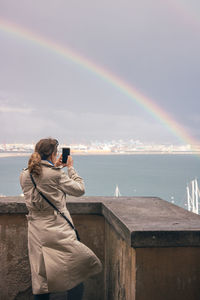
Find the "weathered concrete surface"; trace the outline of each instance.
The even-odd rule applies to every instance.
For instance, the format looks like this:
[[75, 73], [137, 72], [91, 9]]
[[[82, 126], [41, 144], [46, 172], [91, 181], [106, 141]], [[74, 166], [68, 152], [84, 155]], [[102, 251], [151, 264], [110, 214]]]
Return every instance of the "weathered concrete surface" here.
[[[28, 259], [27, 240], [27, 223], [26, 219], [24, 215], [0, 215], [0, 259], [1, 263], [0, 272], [0, 300], [9, 300], [14, 299], [18, 296], [20, 296], [16, 299], [28, 299], [27, 291], [30, 287], [31, 283], [31, 279], [30, 270]], [[23, 293], [27, 298], [22, 298]]]
[[[158, 198], [138, 197], [122, 197], [117, 199], [109, 197], [83, 197], [79, 198], [69, 197], [67, 205], [72, 214], [97, 214], [104, 216], [107, 222], [111, 224], [118, 233], [134, 248], [141, 247], [147, 247], [200, 246], [200, 216], [187, 211], [184, 209], [172, 204]], [[0, 213], [28, 213], [22, 197], [6, 197], [4, 198], [0, 198]]]
[[[0, 300], [32, 300], [31, 277], [28, 258], [27, 239], [27, 221], [24, 214], [0, 214], [0, 291]], [[80, 234], [81, 240], [84, 243], [94, 251], [100, 259], [104, 266], [104, 244], [105, 234], [104, 217], [97, 215], [73, 215], [74, 222]], [[104, 270], [101, 273], [88, 279], [84, 283], [85, 287], [84, 300], [102, 300], [104, 297]], [[59, 293], [51, 296], [51, 300], [58, 300], [66, 299], [66, 293]]]
[[116, 300], [136, 300], [135, 293], [136, 274], [135, 263], [136, 255], [135, 249], [131, 248], [120, 236], [107, 221], [105, 227], [106, 228], [105, 233], [105, 269], [105, 297], [101, 299]]
[[174, 247], [172, 248], [143, 248], [136, 249], [136, 300], [160, 300], [162, 299], [167, 300], [200, 300], [200, 247]]
[[28, 212], [28, 211], [25, 204], [24, 199], [23, 197], [0, 197], [0, 214], [27, 214]]
[[[160, 199], [139, 197], [135, 198], [120, 198], [90, 197], [76, 198], [70, 197], [67, 204], [76, 225], [80, 232], [82, 241], [97, 253], [104, 265], [104, 272], [86, 282], [85, 300], [162, 300], [180, 300], [199, 300], [200, 265], [199, 261], [200, 237], [200, 216], [194, 214]], [[30, 273], [27, 254], [27, 225], [25, 215], [27, 211], [23, 197], [10, 197], [8, 198], [0, 198], [0, 205], [1, 263], [2, 267], [0, 273], [0, 300], [18, 300], [31, 299]], [[64, 295], [52, 295], [52, 299], [64, 299]]]
[[101, 273], [94, 276], [88, 279], [84, 284], [85, 287], [84, 298], [83, 300], [104, 300], [104, 280], [105, 258], [105, 222], [103, 216], [93, 215], [73, 215], [74, 223], [80, 235], [81, 241], [91, 249], [93, 250], [95, 254], [99, 257], [103, 265], [103, 269]]
[[158, 198], [142, 198], [144, 197], [137, 198], [125, 198], [103, 201], [103, 214], [105, 218], [128, 242], [130, 241], [132, 247], [136, 248], [139, 247], [158, 247], [181, 246], [200, 246], [200, 216], [193, 213], [189, 212], [184, 209]]

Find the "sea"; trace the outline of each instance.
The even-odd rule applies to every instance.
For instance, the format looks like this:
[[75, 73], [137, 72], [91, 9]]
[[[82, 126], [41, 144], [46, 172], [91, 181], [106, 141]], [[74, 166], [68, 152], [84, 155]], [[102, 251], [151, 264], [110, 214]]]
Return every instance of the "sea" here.
[[[200, 156], [183, 154], [179, 155], [162, 154], [158, 155], [153, 154], [139, 155], [124, 155], [73, 155], [74, 166], [80, 176], [84, 178], [86, 189], [86, 196], [114, 196], [116, 187], [118, 186], [121, 196], [136, 196], [159, 197], [170, 202], [187, 209], [186, 185], [194, 179], [200, 179]], [[0, 157], [0, 196], [19, 196], [22, 192], [19, 182], [19, 176], [22, 169], [27, 167], [28, 157]]]

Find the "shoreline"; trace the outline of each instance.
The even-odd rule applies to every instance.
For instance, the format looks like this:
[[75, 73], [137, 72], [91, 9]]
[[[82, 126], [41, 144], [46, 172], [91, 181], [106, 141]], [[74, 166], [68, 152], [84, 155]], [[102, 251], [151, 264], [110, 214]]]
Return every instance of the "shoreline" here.
[[[90, 152], [72, 151], [72, 155], [92, 156], [97, 155], [108, 155], [106, 156], [115, 155], [200, 155], [200, 152], [194, 152], [190, 151], [186, 152], [181, 151], [171, 152], [153, 151], [143, 151], [125, 152], [116, 152], [118, 153], [112, 152], [106, 152], [102, 151]], [[0, 158], [17, 157], [27, 157], [31, 156], [32, 153], [14, 152], [16, 153], [8, 152], [4, 152], [0, 153]]]

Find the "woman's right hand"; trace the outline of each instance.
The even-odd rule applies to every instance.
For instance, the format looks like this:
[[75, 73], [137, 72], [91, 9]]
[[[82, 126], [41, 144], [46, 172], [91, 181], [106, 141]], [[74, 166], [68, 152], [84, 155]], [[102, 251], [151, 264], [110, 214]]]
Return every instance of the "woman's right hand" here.
[[68, 156], [67, 162], [65, 163], [62, 162], [62, 153], [55, 163], [55, 166], [58, 167], [60, 166], [65, 167], [67, 166], [69, 169], [69, 167], [73, 167], [73, 161], [72, 156]]
[[66, 166], [69, 168], [69, 167], [73, 167], [73, 161], [72, 156], [69, 155], [68, 157]]

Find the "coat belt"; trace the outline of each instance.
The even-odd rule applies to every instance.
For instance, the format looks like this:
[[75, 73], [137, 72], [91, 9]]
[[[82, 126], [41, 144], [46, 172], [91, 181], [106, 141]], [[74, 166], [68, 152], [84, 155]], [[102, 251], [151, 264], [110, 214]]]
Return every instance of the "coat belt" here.
[[[50, 216], [54, 215], [55, 217], [56, 218], [57, 218], [58, 212], [54, 210], [42, 211], [32, 211], [34, 210], [28, 212], [30, 213], [27, 215], [26, 216], [27, 220], [33, 220], [35, 216], [36, 217]], [[62, 211], [65, 213], [66, 210]]]

